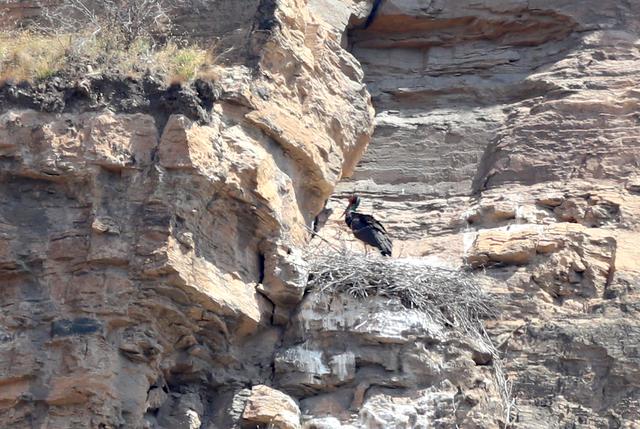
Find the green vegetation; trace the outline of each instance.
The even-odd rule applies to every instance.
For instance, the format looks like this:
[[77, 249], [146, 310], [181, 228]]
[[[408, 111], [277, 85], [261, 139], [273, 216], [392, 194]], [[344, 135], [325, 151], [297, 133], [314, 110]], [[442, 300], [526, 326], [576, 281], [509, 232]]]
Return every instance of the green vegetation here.
[[50, 9], [44, 9], [42, 20], [28, 28], [0, 31], [0, 83], [6, 81], [25, 81], [36, 82], [57, 74], [74, 77], [97, 75], [104, 73], [117, 73], [132, 77], [138, 77], [148, 73], [163, 77], [169, 83], [186, 82], [202, 76], [211, 76], [211, 68], [215, 60], [212, 50], [208, 50], [175, 36], [172, 28], [168, 6], [164, 0], [143, 0], [138, 2], [109, 0], [91, 8], [91, 3], [86, 4], [79, 0], [66, 0], [60, 5]]
[[19, 80], [36, 80], [45, 78], [50, 76], [62, 68], [65, 61], [65, 39], [55, 39], [27, 31], [18, 33], [14, 32], [0, 34], [0, 80], [14, 79]]

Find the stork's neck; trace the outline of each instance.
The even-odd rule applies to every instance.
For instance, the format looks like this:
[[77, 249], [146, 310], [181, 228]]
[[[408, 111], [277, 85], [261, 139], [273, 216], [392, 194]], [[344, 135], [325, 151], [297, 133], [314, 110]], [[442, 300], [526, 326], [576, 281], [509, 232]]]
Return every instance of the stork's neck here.
[[353, 218], [354, 211], [355, 209], [350, 207], [346, 212], [345, 215], [345, 222], [350, 228]]

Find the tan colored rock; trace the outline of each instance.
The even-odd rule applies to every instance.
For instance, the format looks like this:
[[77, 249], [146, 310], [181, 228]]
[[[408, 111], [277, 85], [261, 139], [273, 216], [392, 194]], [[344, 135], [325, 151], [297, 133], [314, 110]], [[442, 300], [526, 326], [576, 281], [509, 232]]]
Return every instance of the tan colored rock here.
[[[304, 293], [305, 265], [301, 255], [316, 214], [334, 212], [320, 234], [358, 251], [362, 248], [339, 218], [349, 193], [363, 194], [362, 210], [382, 220], [394, 241], [394, 257], [417, 257], [432, 264], [481, 272], [500, 306], [499, 318], [487, 322], [487, 331], [499, 347], [515, 401], [513, 427], [633, 427], [640, 420], [638, 328], [640, 200], [637, 172], [639, 3], [607, 0], [434, 2], [385, 0], [371, 16], [371, 1], [295, 0], [277, 1], [205, 2], [176, 22], [198, 36], [219, 36], [222, 48], [235, 46], [216, 71], [216, 101], [206, 120], [178, 110], [160, 116], [103, 111], [39, 113], [12, 99], [0, 114], [0, 273], [3, 309], [0, 321], [0, 426], [21, 427], [36, 418], [52, 427], [233, 427], [239, 425], [250, 393], [240, 386], [259, 384], [279, 399], [255, 402], [274, 416], [274, 406], [299, 402], [311, 427], [504, 427], [491, 359], [471, 342], [388, 300], [356, 301]], [[361, 164], [356, 165], [369, 140], [373, 113], [367, 91], [372, 92], [378, 128]], [[30, 16], [32, 1], [9, 4], [11, 17]], [[349, 174], [325, 209], [324, 203], [342, 177]], [[271, 382], [295, 396], [295, 400], [266, 387]]]
[[[210, 105], [202, 100], [193, 85], [186, 83], [165, 110], [145, 108], [149, 103], [137, 88], [125, 104], [112, 103], [111, 95], [93, 91], [94, 100], [64, 89], [75, 85], [59, 77], [50, 94], [44, 86], [0, 88], [0, 282], [3, 288], [0, 320], [0, 427], [22, 427], [35, 420], [51, 427], [232, 427], [241, 423], [242, 386], [270, 382], [272, 359], [291, 311], [302, 299], [306, 274], [300, 248], [308, 241], [308, 229], [342, 176], [350, 174], [368, 144], [373, 124], [373, 111], [359, 64], [341, 47], [334, 34], [311, 17], [305, 1], [264, 2], [251, 0], [196, 5], [180, 12], [175, 24], [196, 36], [234, 46], [233, 52], [220, 59]], [[354, 362], [346, 354], [332, 363], [345, 380], [353, 372]], [[27, 17], [12, 4], [11, 17]], [[132, 82], [123, 80], [121, 89], [126, 94]], [[294, 414], [295, 426], [299, 428], [299, 414]], [[165, 95], [159, 86], [153, 96]], [[157, 84], [147, 79], [141, 86]], [[108, 78], [89, 76], [90, 81]]]
[[[339, 217], [350, 194], [357, 191], [363, 198], [360, 210], [382, 220], [394, 242], [394, 257], [418, 257], [435, 265], [468, 269], [468, 265], [483, 266], [476, 271], [496, 280], [489, 287], [503, 303], [499, 320], [491, 323], [489, 331], [503, 346], [507, 375], [512, 379], [518, 409], [515, 427], [544, 428], [576, 424], [588, 428], [611, 425], [632, 427], [640, 416], [634, 388], [622, 387], [617, 379], [632, 380], [640, 363], [635, 349], [617, 355], [624, 337], [637, 342], [638, 259], [633, 244], [639, 231], [637, 171], [637, 99], [633, 84], [638, 78], [640, 56], [636, 53], [639, 4], [604, 1], [546, 3], [542, 1], [416, 2], [382, 1], [368, 28], [356, 27], [348, 34], [352, 53], [362, 64], [376, 110], [376, 128], [371, 144], [351, 179], [340, 184], [328, 207], [334, 213], [320, 234], [355, 251], [363, 250]], [[490, 427], [491, 422], [482, 418], [495, 415], [474, 393], [467, 392], [470, 408], [456, 413], [458, 427]], [[374, 414], [388, 425], [406, 420], [405, 409], [381, 401]], [[352, 2], [345, 2], [340, 12], [332, 13], [325, 0], [312, 0], [316, 8], [323, 8], [328, 21], [353, 14]], [[417, 351], [408, 362], [428, 360], [429, 354]], [[323, 343], [324, 354], [332, 354], [330, 346]], [[623, 368], [612, 377], [609, 367]], [[419, 402], [415, 400], [406, 402], [408, 410]], [[342, 425], [353, 422], [341, 417]]]
[[295, 401], [287, 395], [279, 391], [264, 385], [258, 385], [252, 387], [250, 396], [245, 407], [242, 417], [244, 426], [259, 425], [269, 425], [279, 429], [300, 429], [300, 411]]
[[[524, 230], [520, 229], [512, 232], [508, 229], [505, 231], [495, 231], [479, 234], [467, 259], [472, 266], [480, 266], [485, 265], [490, 262], [512, 264], [525, 264], [531, 261], [536, 254], [537, 244], [541, 231], [537, 228], [532, 228], [529, 230]], [[548, 245], [543, 244], [543, 248], [547, 249]]]
[[107, 393], [115, 394], [110, 391], [110, 384], [108, 380], [101, 382], [97, 377], [86, 374], [80, 374], [76, 376], [62, 377], [55, 377], [51, 382], [51, 389], [46, 398], [46, 402], [50, 405], [55, 406], [65, 406], [85, 403], [89, 401], [91, 397]]

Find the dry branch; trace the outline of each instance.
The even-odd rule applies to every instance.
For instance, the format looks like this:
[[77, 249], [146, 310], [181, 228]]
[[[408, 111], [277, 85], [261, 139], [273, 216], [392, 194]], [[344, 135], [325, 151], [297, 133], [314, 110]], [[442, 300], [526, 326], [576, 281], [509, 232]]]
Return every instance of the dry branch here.
[[61, 34], [78, 33], [81, 28], [91, 33], [92, 37], [108, 35], [127, 49], [140, 39], [153, 39], [160, 35], [167, 36], [172, 26], [171, 13], [179, 7], [186, 4], [186, 0], [103, 0], [98, 2], [87, 0], [62, 0], [59, 4], [53, 5], [41, 6], [43, 21], [39, 28], [48, 33]]

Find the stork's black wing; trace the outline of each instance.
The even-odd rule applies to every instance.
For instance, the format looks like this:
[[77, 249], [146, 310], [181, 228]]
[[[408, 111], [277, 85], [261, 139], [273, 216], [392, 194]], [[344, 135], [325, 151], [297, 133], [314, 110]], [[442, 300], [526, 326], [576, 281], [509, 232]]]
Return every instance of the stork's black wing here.
[[350, 226], [355, 236], [362, 241], [379, 249], [382, 255], [386, 256], [390, 256], [392, 252], [392, 243], [388, 236], [387, 232], [383, 225], [372, 216], [370, 215], [358, 213], [353, 213], [352, 221]]
[[356, 214], [354, 221], [357, 222], [359, 227], [370, 227], [382, 233], [387, 234], [387, 232], [383, 225], [371, 215], [359, 213]]

